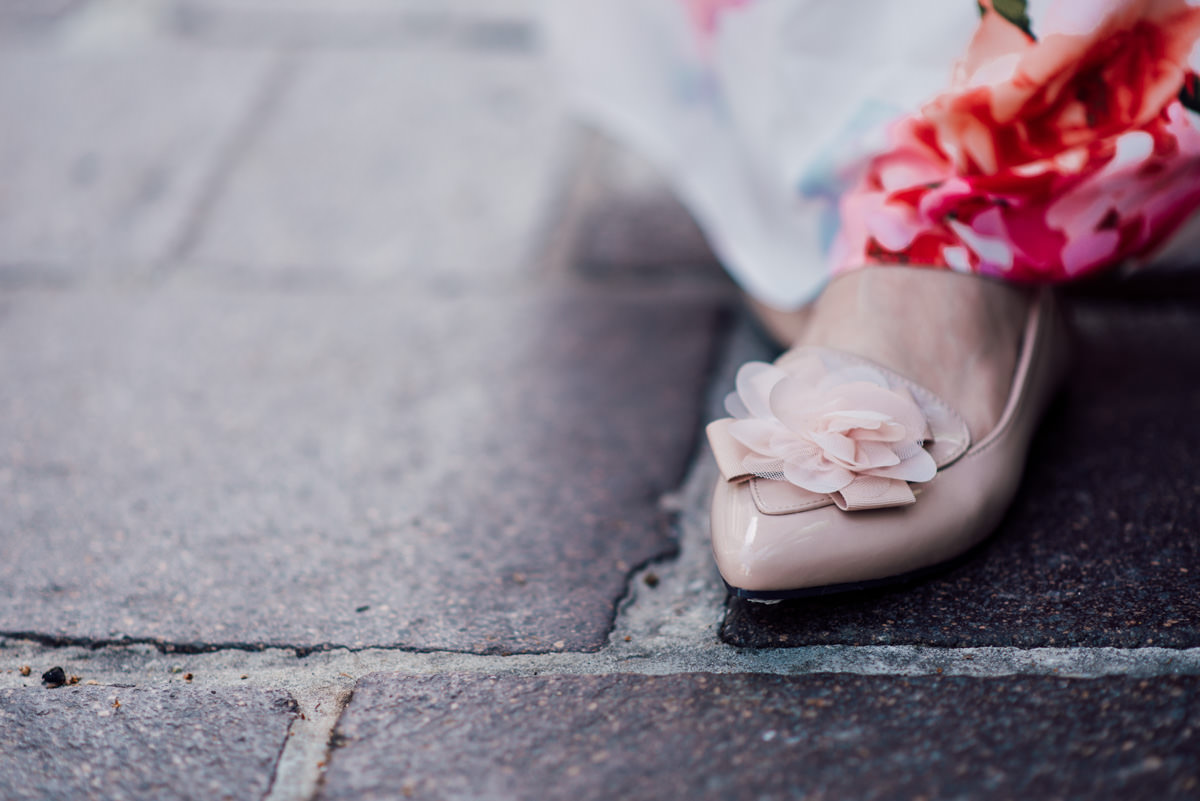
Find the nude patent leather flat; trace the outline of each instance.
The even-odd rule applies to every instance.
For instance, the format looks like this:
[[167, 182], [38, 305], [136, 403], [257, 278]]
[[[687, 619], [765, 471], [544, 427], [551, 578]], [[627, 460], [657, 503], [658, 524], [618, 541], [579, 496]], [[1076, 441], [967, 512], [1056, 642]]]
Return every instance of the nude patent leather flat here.
[[979, 442], [972, 442], [966, 425], [948, 404], [914, 382], [864, 358], [825, 348], [801, 347], [787, 352], [772, 365], [752, 363], [739, 372], [739, 393], [727, 403], [734, 416], [710, 423], [707, 431], [721, 474], [712, 500], [712, 542], [718, 569], [734, 595], [757, 600], [771, 600], [859, 588], [900, 578], [953, 559], [987, 537], [995, 529], [1016, 493], [1033, 433], [1067, 365], [1065, 326], [1048, 289], [1032, 301], [1008, 399], [996, 428]]

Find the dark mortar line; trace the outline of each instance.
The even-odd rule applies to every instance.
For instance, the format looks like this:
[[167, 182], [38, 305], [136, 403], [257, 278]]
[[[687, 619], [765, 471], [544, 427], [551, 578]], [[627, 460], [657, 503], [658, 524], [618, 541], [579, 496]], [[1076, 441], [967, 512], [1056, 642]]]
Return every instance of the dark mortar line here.
[[5, 631], [0, 631], [0, 638], [33, 641], [45, 646], [56, 648], [81, 647], [96, 650], [111, 647], [121, 647], [135, 645], [150, 645], [161, 653], [198, 654], [211, 653], [223, 650], [238, 650], [250, 652], [260, 652], [274, 648], [295, 650], [299, 656], [300, 649], [295, 646], [248, 643], [230, 643], [216, 644], [194, 643], [176, 643], [150, 638], [97, 638], [51, 635], [30, 631]]
[[623, 592], [615, 601], [612, 607], [602, 649], [614, 646], [612, 638], [617, 628], [618, 621], [628, 610], [634, 601], [634, 583], [641, 572], [653, 566], [667, 564], [676, 561], [681, 552], [680, 541], [677, 535], [677, 525], [680, 513], [672, 512], [664, 525], [673, 530], [672, 547], [668, 552], [647, 558], [632, 566], [626, 574]]
[[[349, 709], [355, 695], [361, 676], [343, 696], [329, 731], [329, 735], [326, 740], [323, 755], [326, 768], [328, 768], [336, 751], [347, 744], [348, 740], [342, 733], [339, 728], [347, 709]], [[321, 770], [318, 774], [317, 780], [311, 798], [318, 798], [322, 795], [326, 782], [328, 770]]]
[[150, 638], [94, 638], [44, 634], [37, 632], [0, 630], [0, 638], [31, 641], [52, 648], [84, 647], [91, 650], [138, 645], [150, 645], [163, 654], [197, 655], [227, 651], [239, 651], [259, 653], [271, 650], [291, 650], [299, 660], [315, 654], [342, 651], [357, 653], [372, 651], [390, 651], [409, 654], [440, 654], [485, 657], [552, 656], [567, 654], [598, 654], [604, 646], [574, 650], [536, 650], [499, 648], [494, 650], [477, 650], [395, 645], [375, 645], [351, 646], [335, 643], [321, 643], [310, 645], [299, 645], [283, 643], [263, 643], [229, 642], [219, 643], [173, 642]]
[[165, 256], [156, 272], [163, 274], [172, 271], [171, 264], [178, 264], [187, 258], [199, 241], [218, 201], [223, 194], [233, 174], [259, 135], [265, 128], [290, 84], [298, 61], [290, 50], [282, 50], [276, 54], [258, 88], [254, 91], [246, 109], [223, 146], [219, 148], [213, 167], [202, 181], [199, 190], [182, 223], [177, 238], [168, 246]]

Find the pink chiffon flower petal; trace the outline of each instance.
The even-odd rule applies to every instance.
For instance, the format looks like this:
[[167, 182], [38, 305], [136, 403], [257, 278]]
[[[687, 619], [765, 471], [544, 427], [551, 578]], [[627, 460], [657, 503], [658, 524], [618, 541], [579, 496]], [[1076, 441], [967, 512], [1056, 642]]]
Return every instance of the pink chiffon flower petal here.
[[855, 453], [855, 466], [860, 468], [860, 472], [898, 465], [901, 461], [893, 449], [884, 443], [865, 441], [859, 443]]
[[936, 463], [928, 451], [921, 449], [898, 465], [869, 470], [867, 474], [919, 483], [932, 480], [937, 471]]
[[748, 362], [739, 368], [736, 378], [736, 393], [751, 416], [768, 419], [771, 415], [768, 399], [775, 385], [787, 378], [787, 373], [775, 366], [762, 362]]
[[855, 464], [858, 447], [854, 441], [842, 434], [830, 432], [818, 432], [813, 435], [813, 441], [820, 450], [825, 458], [848, 467]]
[[929, 424], [921, 407], [903, 385], [893, 386], [885, 374], [867, 365], [855, 364], [831, 368], [812, 353], [802, 353], [793, 358], [785, 357], [778, 367], [754, 362], [738, 371], [736, 393], [726, 405], [745, 414], [730, 424], [729, 433], [751, 452], [742, 461], [745, 472], [764, 478], [786, 481], [811, 492], [834, 493], [862, 475], [909, 481], [928, 481], [936, 472], [936, 463], [922, 445]]
[[773, 437], [776, 433], [778, 427], [772, 424], [769, 420], [753, 419], [736, 420], [730, 425], [729, 430], [731, 436], [751, 450], [760, 453], [770, 453], [777, 449], [772, 444]]
[[855, 477], [853, 472], [834, 465], [799, 464], [790, 462], [785, 464], [784, 471], [784, 478], [790, 483], [812, 492], [819, 493], [829, 493], [838, 491], [851, 483]]

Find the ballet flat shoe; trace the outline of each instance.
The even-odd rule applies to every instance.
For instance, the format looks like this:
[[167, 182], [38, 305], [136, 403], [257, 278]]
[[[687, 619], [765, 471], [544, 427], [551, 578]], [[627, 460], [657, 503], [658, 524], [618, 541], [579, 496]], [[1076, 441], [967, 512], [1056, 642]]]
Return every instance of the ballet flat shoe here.
[[[971, 442], [965, 422], [944, 402], [914, 382], [864, 358], [825, 348], [801, 347], [787, 352], [772, 365], [752, 363], [739, 372], [739, 396], [730, 395], [735, 417], [714, 421], [706, 430], [721, 472], [711, 503], [712, 546], [719, 571], [733, 594], [754, 600], [769, 600], [827, 593], [891, 582], [949, 561], [983, 540], [996, 528], [1017, 490], [1032, 436], [1063, 375], [1067, 360], [1065, 327], [1050, 290], [1042, 290], [1031, 303], [1009, 396], [997, 426], [979, 442]], [[927, 418], [915, 436], [919, 452], [877, 426], [887, 412], [830, 411], [816, 390], [824, 381], [834, 402], [862, 388], [865, 381], [891, 394], [878, 403], [894, 405], [902, 419], [914, 403]], [[846, 482], [845, 459], [815, 458], [803, 450], [811, 440], [846, 434], [845, 416], [866, 421], [867, 435], [893, 440], [895, 454], [868, 452], [867, 467], [850, 466], [851, 484], [834, 490], [833, 485]], [[797, 423], [793, 414], [786, 422], [795, 426], [826, 426], [792, 441], [772, 428], [788, 413], [763, 407], [766, 389], [771, 398], [807, 397], [817, 411]], [[823, 380], [805, 374], [816, 363], [827, 375]], [[779, 371], [805, 382], [782, 385]]]

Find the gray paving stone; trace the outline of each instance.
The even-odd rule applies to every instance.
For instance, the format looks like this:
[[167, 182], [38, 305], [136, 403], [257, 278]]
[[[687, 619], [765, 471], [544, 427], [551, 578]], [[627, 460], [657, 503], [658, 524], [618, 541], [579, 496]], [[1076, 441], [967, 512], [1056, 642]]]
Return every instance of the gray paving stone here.
[[216, 644], [394, 646], [491, 652], [593, 649], [601, 646], [630, 569], [675, 548], [656, 503], [681, 480], [694, 443], [717, 313], [709, 301], [606, 293], [442, 299], [380, 294], [238, 294], [192, 288], [185, 291], [13, 293], [0, 298], [0, 630], [57, 638], [163, 640], [185, 648]]
[[569, 676], [506, 678], [447, 676], [419, 678], [380, 673], [361, 679], [334, 735], [335, 747], [320, 799], [453, 798], [570, 799], [853, 799], [939, 798], [1193, 799], [1200, 786], [1199, 678], [1192, 676], [1142, 681], [1120, 678], [1081, 680], [1023, 677], [980, 679], [942, 677], [900, 678], [828, 674], [791, 677], [757, 675]]
[[1162, 296], [1134, 305], [1092, 300], [1078, 302], [1079, 340], [1070, 388], [1045, 421], [1038, 436], [1019, 498], [996, 536], [950, 572], [915, 585], [865, 594], [767, 605], [732, 600], [721, 636], [740, 646], [799, 646], [811, 643], [1056, 646], [1074, 645], [1200, 647], [1200, 478], [1196, 456], [1200, 449], [1200, 348], [1200, 303], [1181, 303], [1178, 295], [1174, 302]]
[[247, 109], [264, 76], [268, 60], [261, 55], [160, 47], [128, 47], [68, 50], [49, 48], [7, 49], [0, 53], [0, 115], [6, 121], [0, 143], [0, 173], [5, 179], [0, 195], [0, 277], [36, 280], [40, 273], [86, 275], [102, 270], [128, 271], [153, 267], [169, 252], [229, 136]]
[[431, 46], [398, 52], [320, 54], [306, 60], [268, 125], [237, 167], [192, 256], [207, 272], [230, 272], [256, 278], [333, 280], [356, 285], [434, 285], [445, 288], [492, 286], [537, 273], [535, 246], [566, 158], [564, 122], [535, 60], [506, 54], [474, 54]]
[[40, 688], [0, 690], [0, 796], [8, 801], [48, 801], [60, 799], [102, 799], [106, 801], [163, 801], [170, 799], [262, 799], [270, 787], [275, 765], [295, 714], [295, 703], [286, 693], [239, 689], [149, 688], [74, 686], [49, 690]]

